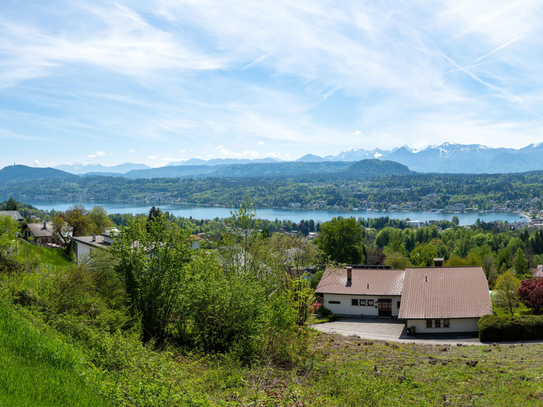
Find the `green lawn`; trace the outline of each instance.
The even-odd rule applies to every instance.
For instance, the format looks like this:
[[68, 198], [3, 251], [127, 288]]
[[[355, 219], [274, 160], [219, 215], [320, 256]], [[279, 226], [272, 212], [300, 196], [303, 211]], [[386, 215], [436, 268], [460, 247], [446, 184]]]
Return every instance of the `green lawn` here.
[[[514, 310], [514, 316], [530, 315], [531, 313], [531, 309], [523, 306], [521, 306], [521, 307]], [[510, 313], [501, 308], [493, 307], [493, 309], [494, 313], [498, 316], [510, 316]]]

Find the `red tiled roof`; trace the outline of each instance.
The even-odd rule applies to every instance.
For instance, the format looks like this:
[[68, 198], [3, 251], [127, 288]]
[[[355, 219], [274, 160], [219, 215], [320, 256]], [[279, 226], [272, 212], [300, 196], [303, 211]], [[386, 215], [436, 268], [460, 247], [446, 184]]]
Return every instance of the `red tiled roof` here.
[[410, 268], [406, 269], [400, 310], [398, 318], [403, 319], [463, 318], [473, 318], [492, 313], [488, 284], [484, 273], [481, 267], [435, 267], [431, 268]]
[[326, 294], [376, 295], [401, 295], [405, 271], [403, 270], [397, 270], [383, 269], [379, 270], [365, 269], [355, 269], [352, 270], [352, 280], [349, 285], [347, 281], [347, 273], [346, 269], [327, 269], [324, 273], [322, 278], [315, 292]]

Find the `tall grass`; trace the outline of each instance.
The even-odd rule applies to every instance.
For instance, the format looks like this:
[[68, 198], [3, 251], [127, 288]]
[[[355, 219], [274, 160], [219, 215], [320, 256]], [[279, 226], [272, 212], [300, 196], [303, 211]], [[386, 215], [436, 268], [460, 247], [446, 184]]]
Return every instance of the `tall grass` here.
[[102, 406], [106, 405], [98, 395], [96, 389], [92, 383], [95, 374], [90, 366], [85, 363], [82, 354], [76, 349], [51, 334], [42, 332], [29, 321], [18, 315], [14, 308], [0, 302], [0, 368], [0, 405], [5, 406]]
[[46, 264], [50, 266], [63, 267], [69, 266], [71, 263], [64, 255], [62, 249], [54, 249], [37, 246], [31, 244], [22, 239], [18, 239], [18, 247], [19, 257], [24, 260], [36, 257], [39, 259], [40, 264]]

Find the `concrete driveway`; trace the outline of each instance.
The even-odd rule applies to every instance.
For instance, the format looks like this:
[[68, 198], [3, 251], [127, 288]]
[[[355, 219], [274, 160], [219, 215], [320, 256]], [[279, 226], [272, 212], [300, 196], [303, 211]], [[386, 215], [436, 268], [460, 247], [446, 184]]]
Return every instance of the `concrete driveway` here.
[[333, 333], [348, 336], [355, 335], [364, 339], [412, 343], [431, 345], [441, 344], [442, 345], [482, 345], [478, 338], [460, 336], [438, 336], [432, 337], [419, 335], [414, 337], [406, 336], [404, 330], [405, 326], [405, 322], [400, 322], [394, 319], [346, 318], [338, 321], [314, 325], [311, 327], [325, 333]]
[[405, 327], [405, 322], [400, 322], [394, 319], [385, 319], [347, 318], [338, 321], [314, 325], [313, 328], [326, 333], [336, 333], [348, 336], [351, 335], [356, 335], [362, 338], [369, 339], [394, 341], [399, 339]]

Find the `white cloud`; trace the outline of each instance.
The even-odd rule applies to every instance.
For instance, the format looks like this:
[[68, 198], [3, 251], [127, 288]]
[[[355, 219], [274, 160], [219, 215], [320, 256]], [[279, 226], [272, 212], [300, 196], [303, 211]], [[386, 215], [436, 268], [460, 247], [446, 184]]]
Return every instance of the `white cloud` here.
[[94, 153], [87, 156], [89, 158], [103, 157], [107, 154], [106, 153], [105, 151], [98, 151]]
[[154, 160], [156, 160], [160, 157], [156, 156], [148, 156], [147, 159]]
[[[138, 145], [129, 152], [143, 151], [161, 157], [187, 152], [187, 158], [207, 148], [201, 156], [257, 156], [249, 148], [257, 143], [262, 157], [279, 149], [301, 152], [307, 144], [318, 155], [334, 154], [351, 146], [356, 148], [395, 147], [405, 144], [418, 145], [437, 140], [515, 145], [542, 141], [539, 131], [543, 120], [542, 78], [540, 74], [543, 63], [541, 28], [543, 6], [536, 0], [447, 0], [404, 2], [393, 8], [385, 3], [266, 0], [205, 0], [132, 2], [121, 0], [111, 3], [86, 0], [65, 3], [53, 2], [33, 4], [33, 15], [12, 1], [4, 5], [0, 19], [0, 88], [13, 87], [3, 94], [6, 100], [24, 101], [29, 109], [16, 103], [0, 112], [0, 138], [4, 144], [13, 138], [38, 140], [31, 145], [42, 154], [53, 139], [71, 136], [73, 140], [53, 161], [73, 157], [89, 145], [126, 152], [126, 146]], [[102, 157], [93, 153], [88, 158]]]
[[[20, 20], [14, 21], [6, 18], [0, 19], [0, 29], [3, 39], [0, 43], [0, 50], [8, 56], [0, 72], [0, 86], [12, 85], [21, 80], [46, 76], [69, 64], [88, 64], [125, 75], [132, 75], [138, 77], [147, 77], [159, 69], [205, 70], [223, 68], [225, 61], [220, 55], [207, 55], [194, 49], [194, 45], [185, 40], [183, 36], [176, 36], [149, 23], [133, 9], [118, 3], [103, 5], [93, 2], [76, 2], [63, 11], [72, 18], [79, 15], [85, 15], [85, 23], [78, 27], [76, 22], [67, 30], [58, 30], [45, 24], [40, 25]], [[52, 19], [60, 14], [53, 15], [46, 7], [36, 12], [42, 12], [44, 19], [48, 16]]]
[[234, 152], [230, 151], [225, 148], [220, 148], [220, 153], [223, 157], [228, 158], [257, 158], [261, 155], [256, 151], [246, 151], [239, 153]]
[[132, 153], [136, 151], [134, 149], [130, 149], [129, 152]]

